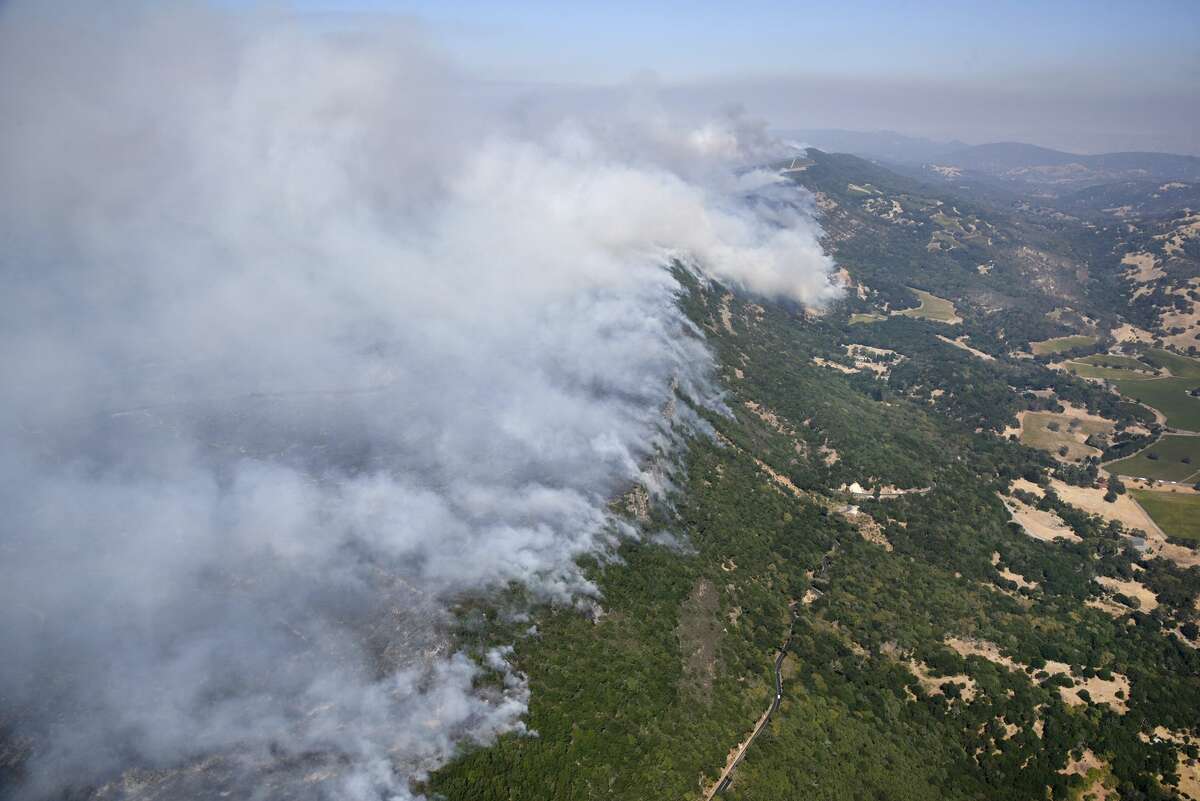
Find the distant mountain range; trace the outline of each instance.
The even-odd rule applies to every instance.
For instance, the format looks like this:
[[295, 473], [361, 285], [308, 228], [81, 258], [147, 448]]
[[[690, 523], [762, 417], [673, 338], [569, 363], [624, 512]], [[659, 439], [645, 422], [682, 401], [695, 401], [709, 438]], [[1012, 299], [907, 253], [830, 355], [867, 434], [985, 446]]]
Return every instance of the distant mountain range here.
[[1176, 207], [1182, 198], [1197, 193], [1200, 180], [1200, 157], [1152, 152], [1124, 152], [1090, 155], [1076, 154], [1020, 142], [1000, 142], [972, 146], [958, 141], [942, 142], [885, 131], [867, 132], [832, 129], [809, 129], [778, 132], [783, 138], [829, 152], [850, 153], [882, 163], [905, 175], [939, 183], [949, 183], [987, 193], [998, 199], [1014, 191], [1023, 194], [1031, 192], [1046, 198], [1071, 198], [1070, 206], [1093, 208], [1102, 198], [1107, 207], [1128, 207], [1145, 213], [1161, 205], [1166, 194], [1171, 194], [1167, 206]]
[[1200, 157], [1150, 152], [1124, 152], [1093, 155], [1080, 155], [1022, 143], [1004, 142], [973, 146], [947, 152], [932, 159], [940, 166], [948, 166], [985, 173], [993, 176], [1038, 182], [1052, 182], [1102, 179], [1113, 180], [1154, 179], [1193, 181], [1200, 180]]

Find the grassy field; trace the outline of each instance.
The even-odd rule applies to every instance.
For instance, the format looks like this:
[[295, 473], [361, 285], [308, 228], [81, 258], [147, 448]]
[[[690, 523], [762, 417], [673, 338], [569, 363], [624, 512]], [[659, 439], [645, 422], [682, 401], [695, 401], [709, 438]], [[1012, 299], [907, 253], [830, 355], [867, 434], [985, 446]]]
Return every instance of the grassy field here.
[[1173, 376], [1188, 378], [1200, 378], [1200, 360], [1183, 356], [1164, 350], [1155, 349], [1149, 351], [1143, 356], [1143, 360], [1155, 366], [1167, 369]]
[[1111, 368], [1080, 360], [1073, 360], [1066, 363], [1066, 369], [1073, 374], [1084, 378], [1101, 379], [1112, 381], [1145, 379], [1148, 374], [1124, 368]]
[[921, 301], [918, 307], [894, 312], [898, 315], [953, 324], [961, 321], [952, 302], [946, 299], [940, 298], [922, 290], [909, 288]]
[[1186, 494], [1134, 489], [1130, 491], [1138, 502], [1168, 536], [1194, 540], [1200, 540], [1200, 494]]
[[1092, 345], [1098, 341], [1097, 337], [1086, 335], [1072, 335], [1070, 336], [1058, 337], [1038, 342], [1031, 343], [1032, 352], [1037, 355], [1054, 354]]
[[1152, 372], [1151, 366], [1134, 357], [1104, 353], [1090, 355], [1075, 360], [1071, 363], [1081, 363], [1119, 370]]
[[872, 313], [855, 313], [850, 316], [849, 321], [850, 324], [855, 324], [870, 323], [880, 321], [887, 318], [883, 315]]
[[[1110, 463], [1105, 466], [1109, 472], [1123, 475], [1182, 482], [1195, 479], [1196, 474], [1200, 471], [1200, 437], [1167, 435], [1149, 447], [1132, 456]], [[1159, 457], [1151, 460], [1151, 453]], [[1184, 462], [1185, 458], [1190, 459], [1190, 463]]]
[[1114, 381], [1122, 379], [1143, 379], [1151, 377], [1156, 373], [1150, 365], [1132, 357], [1107, 354], [1095, 354], [1066, 362], [1067, 369], [1074, 374], [1087, 378], [1104, 379]]
[[[1065, 445], [1069, 450], [1064, 458], [1076, 460], [1101, 453], [1098, 449], [1085, 445], [1076, 438], [1075, 432], [1082, 432], [1084, 436], [1096, 433], [1106, 433], [1112, 430], [1113, 424], [1089, 420], [1084, 420], [1050, 412], [1028, 412], [1023, 419], [1020, 439], [1026, 445], [1057, 454], [1058, 450]], [[1051, 430], [1048, 426], [1055, 422], [1059, 428], [1058, 432]]]
[[1188, 392], [1200, 383], [1200, 378], [1172, 378], [1155, 379], [1124, 379], [1116, 381], [1117, 387], [1122, 394], [1160, 411], [1166, 418], [1166, 424], [1171, 427], [1189, 431], [1200, 431], [1200, 398], [1191, 397]]

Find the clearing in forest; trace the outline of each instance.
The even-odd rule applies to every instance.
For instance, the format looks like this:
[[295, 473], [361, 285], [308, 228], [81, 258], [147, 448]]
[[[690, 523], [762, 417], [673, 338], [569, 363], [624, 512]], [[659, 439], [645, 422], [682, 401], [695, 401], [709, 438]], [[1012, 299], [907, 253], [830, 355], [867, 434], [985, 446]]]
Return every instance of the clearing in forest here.
[[1017, 499], [1000, 496], [1002, 501], [1016, 523], [1032, 538], [1048, 542], [1060, 539], [1077, 542], [1082, 540], [1056, 513], [1039, 509], [1025, 504]]
[[1104, 501], [1107, 489], [1074, 486], [1057, 479], [1051, 479], [1051, 486], [1060, 499], [1083, 511], [1101, 516], [1106, 520], [1119, 522], [1129, 530], [1139, 530], [1148, 534], [1154, 533], [1155, 523], [1129, 492], [1118, 495], [1114, 502]]
[[[1106, 703], [1115, 711], [1121, 714], [1126, 712], [1130, 689], [1129, 679], [1123, 674], [1110, 672], [1086, 678], [1074, 674], [1068, 664], [1047, 659], [1043, 670], [1053, 676], [1066, 676], [1072, 680], [1072, 686], [1058, 688], [1063, 701], [1068, 705], [1077, 706], [1086, 703], [1080, 693], [1086, 691], [1094, 703]], [[977, 656], [1029, 676], [1028, 667], [1002, 654], [997, 644], [988, 641], [951, 637], [945, 642], [962, 657]]]
[[995, 357], [987, 353], [970, 346], [967, 342], [966, 336], [962, 336], [952, 339], [939, 334], [937, 338], [946, 343], [962, 349], [983, 360], [988, 361], [994, 361]]
[[1097, 337], [1089, 335], [1071, 335], [1069, 336], [1057, 337], [1042, 341], [1029, 343], [1032, 351], [1036, 355], [1054, 354], [1093, 345], [1098, 341]]
[[880, 321], [887, 319], [885, 315], [872, 312], [870, 313], [855, 313], [850, 315], [849, 324], [855, 324], [870, 323]]
[[909, 289], [920, 299], [920, 305], [914, 308], [894, 311], [894, 315], [905, 316], [950, 324], [958, 324], [962, 322], [962, 318], [957, 315], [954, 305], [951, 301], [935, 296], [928, 292], [910, 287]]
[[[1080, 461], [1087, 457], [1100, 455], [1100, 449], [1084, 444], [1088, 437], [1094, 434], [1109, 434], [1114, 428], [1114, 421], [1091, 414], [1085, 410], [1065, 404], [1063, 413], [1043, 411], [1024, 411], [1018, 414], [1019, 428], [1006, 430], [1006, 434], [1017, 432], [1022, 443], [1051, 453], [1067, 461]], [[1067, 450], [1066, 454], [1059, 453], [1064, 446]]]
[[1106, 576], [1097, 576], [1094, 580], [1108, 591], [1121, 594], [1130, 599], [1136, 599], [1137, 603], [1136, 608], [1148, 612], [1159, 606], [1156, 594], [1140, 582], [1132, 580], [1123, 580]]

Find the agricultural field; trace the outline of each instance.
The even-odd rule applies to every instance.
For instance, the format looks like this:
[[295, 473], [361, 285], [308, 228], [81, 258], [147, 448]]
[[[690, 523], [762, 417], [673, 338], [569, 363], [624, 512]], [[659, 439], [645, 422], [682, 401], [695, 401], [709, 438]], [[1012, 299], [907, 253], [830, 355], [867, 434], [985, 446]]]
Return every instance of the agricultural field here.
[[1149, 374], [1144, 372], [1138, 372], [1125, 368], [1110, 368], [1093, 363], [1083, 362], [1078, 360], [1064, 362], [1063, 367], [1072, 374], [1084, 378], [1112, 381], [1125, 380], [1145, 380]]
[[1155, 370], [1149, 365], [1134, 357], [1115, 354], [1104, 353], [1090, 355], [1074, 360], [1075, 363], [1083, 363], [1113, 369], [1125, 370], [1146, 373], [1151, 373]]
[[929, 320], [951, 324], [961, 323], [961, 319], [956, 313], [954, 305], [951, 301], [941, 298], [919, 289], [910, 289], [920, 299], [919, 307], [893, 312], [897, 315]]
[[1084, 378], [1099, 379], [1114, 381], [1122, 379], [1146, 379], [1157, 375], [1157, 371], [1150, 365], [1132, 357], [1108, 354], [1095, 354], [1085, 357], [1068, 361], [1063, 365], [1067, 371]]
[[[1167, 427], [1189, 431], [1200, 431], [1200, 399], [1188, 394], [1200, 385], [1200, 361], [1164, 350], [1154, 349], [1137, 358], [1107, 354], [1096, 354], [1069, 361], [1062, 365], [1067, 371], [1080, 377], [1112, 381], [1123, 395], [1158, 410], [1164, 416]], [[1152, 375], [1151, 370], [1165, 371], [1170, 374]], [[1034, 343], [1035, 352], [1039, 346], [1048, 343]]]
[[1154, 366], [1168, 370], [1172, 376], [1187, 378], [1200, 378], [1200, 360], [1177, 354], [1169, 351], [1158, 349], [1146, 351], [1142, 360]]
[[1133, 489], [1130, 491], [1138, 502], [1169, 537], [1200, 541], [1200, 493], [1178, 493]]
[[1115, 382], [1121, 394], [1160, 411], [1166, 417], [1166, 425], [1171, 428], [1189, 431], [1200, 431], [1200, 399], [1187, 394], [1200, 383], [1200, 379], [1171, 377], [1155, 379], [1122, 379]]
[[1114, 474], [1168, 481], [1184, 482], [1195, 481], [1200, 470], [1200, 436], [1166, 435], [1150, 446], [1134, 455], [1105, 465], [1105, 469]]
[[1032, 352], [1037, 355], [1046, 355], [1059, 353], [1093, 345], [1098, 341], [1098, 337], [1087, 335], [1070, 335], [1031, 343]]

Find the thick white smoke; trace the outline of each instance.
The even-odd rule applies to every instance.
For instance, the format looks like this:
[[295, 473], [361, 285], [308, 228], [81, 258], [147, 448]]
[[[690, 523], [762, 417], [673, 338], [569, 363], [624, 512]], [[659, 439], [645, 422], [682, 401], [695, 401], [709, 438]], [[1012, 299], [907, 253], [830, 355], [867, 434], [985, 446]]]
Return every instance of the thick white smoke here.
[[[674, 442], [662, 412], [675, 380], [691, 397], [708, 398], [708, 352], [675, 307], [676, 284], [661, 264], [667, 248], [686, 251], [710, 274], [760, 292], [818, 304], [835, 293], [803, 198], [766, 188], [756, 211], [744, 196], [772, 179], [732, 171], [766, 145], [728, 120], [697, 129], [675, 130], [662, 114], [523, 118], [473, 110], [474, 85], [437, 59], [410, 30], [381, 22], [368, 35], [163, 3], [87, 8], [32, 2], [0, 6], [0, 261], [5, 285], [0, 297], [0, 411], [7, 446], [0, 452], [0, 721], [16, 741], [33, 744], [21, 792], [34, 796], [105, 779], [130, 766], [169, 766], [207, 755], [239, 753], [235, 774], [332, 753], [342, 761], [277, 794], [406, 795], [406, 779], [446, 759], [456, 742], [520, 728], [526, 689], [512, 673], [498, 690], [472, 689], [482, 668], [444, 644], [447, 601], [519, 581], [541, 596], [567, 601], [592, 592], [573, 560], [611, 541], [607, 500], [642, 475], [648, 456]], [[486, 667], [508, 669], [499, 650]]]

